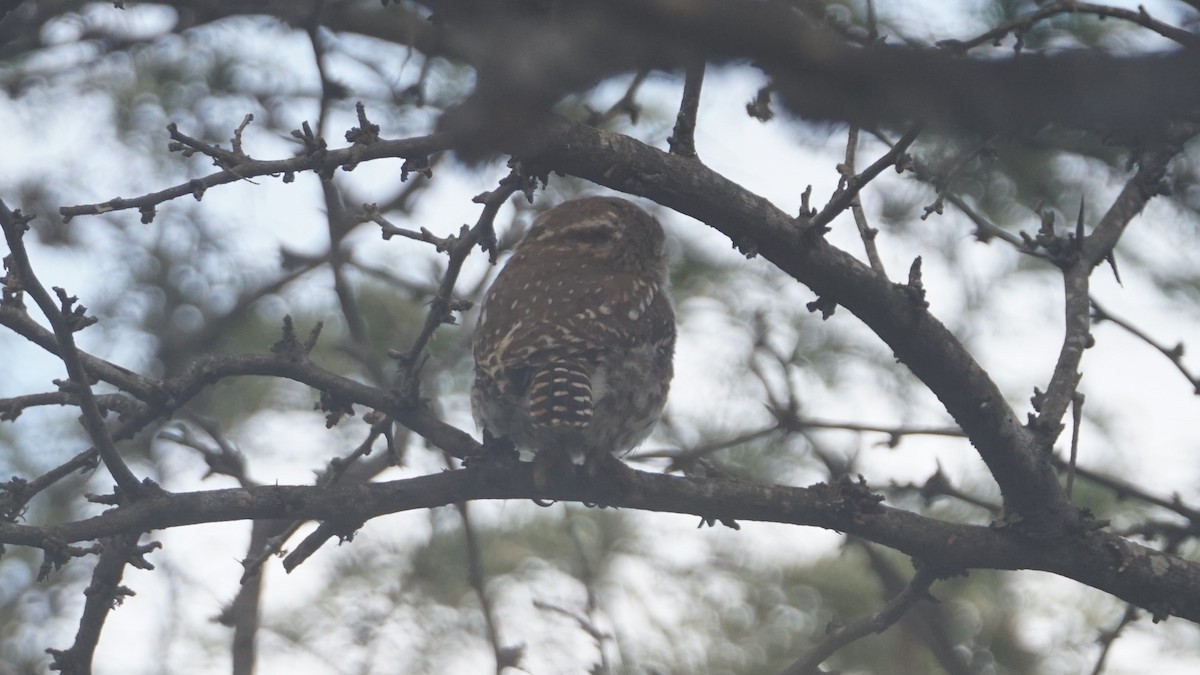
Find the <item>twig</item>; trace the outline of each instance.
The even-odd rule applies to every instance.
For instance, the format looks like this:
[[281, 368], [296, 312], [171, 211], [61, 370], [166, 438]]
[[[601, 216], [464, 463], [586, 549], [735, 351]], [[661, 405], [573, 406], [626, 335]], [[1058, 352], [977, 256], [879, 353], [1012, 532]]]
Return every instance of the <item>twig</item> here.
[[[290, 158], [278, 160], [258, 160], [248, 159], [238, 164], [236, 170], [226, 169], [167, 189], [133, 198], [116, 198], [102, 203], [62, 207], [59, 211], [66, 221], [80, 215], [98, 215], [120, 210], [137, 209], [146, 217], [152, 217], [156, 206], [177, 198], [190, 195], [199, 200], [210, 187], [236, 182], [255, 176], [281, 176], [286, 183], [292, 181], [296, 172], [313, 171], [319, 173], [331, 173], [340, 167], [352, 167], [362, 162], [386, 157], [425, 160], [429, 155], [447, 149], [451, 141], [444, 133], [396, 140], [383, 140], [370, 144], [358, 144], [344, 148], [319, 152], [306, 152]], [[172, 124], [168, 128], [176, 142], [185, 137]]]
[[101, 631], [110, 612], [122, 603], [125, 597], [134, 595], [133, 591], [120, 584], [126, 564], [131, 564], [142, 569], [154, 569], [142, 556], [160, 545], [156, 543], [141, 547], [137, 544], [139, 533], [121, 535], [105, 539], [89, 586], [85, 593], [85, 602], [74, 643], [66, 650], [47, 649], [54, 659], [50, 669], [59, 671], [64, 675], [90, 675], [92, 671], [92, 662]]
[[1092, 675], [1101, 675], [1104, 670], [1107, 658], [1113, 645], [1126, 627], [1138, 619], [1137, 608], [1131, 604], [1126, 606], [1124, 613], [1116, 626], [1109, 630], [1101, 632], [1098, 641], [1102, 647], [1092, 671]]
[[[859, 195], [855, 195], [850, 204], [852, 214], [864, 246], [867, 257], [872, 269], [881, 276], [886, 278], [886, 272], [876, 246], [876, 237], [879, 231], [869, 226]], [[844, 165], [838, 168], [843, 169], [842, 180], [844, 181], [854, 176], [859, 133], [859, 128], [855, 125], [851, 125], [848, 135]], [[871, 31], [874, 32], [874, 22], [870, 21]], [[873, 17], [873, 4], [870, 11]]]
[[1048, 443], [1052, 443], [1062, 430], [1062, 417], [1077, 394], [1077, 388], [1081, 375], [1078, 370], [1084, 351], [1091, 346], [1089, 303], [1088, 296], [1090, 268], [1076, 264], [1064, 272], [1064, 320], [1065, 326], [1063, 342], [1051, 379], [1044, 393], [1035, 389], [1033, 404], [1037, 417], [1030, 420]]
[[819, 228], [824, 227], [849, 206], [862, 188], [888, 167], [896, 165], [907, 149], [916, 139], [920, 132], [920, 126], [916, 125], [906, 133], [881, 157], [859, 174], [847, 178], [844, 185], [840, 185], [824, 208], [809, 220], [810, 227]]
[[988, 137], [978, 143], [968, 151], [960, 153], [956, 160], [946, 169], [937, 171], [936, 173], [926, 170], [927, 179], [936, 189], [936, 196], [933, 202], [925, 207], [921, 220], [927, 220], [931, 214], [942, 215], [944, 208], [944, 203], [950, 193], [950, 189], [956, 177], [968, 163], [986, 149], [993, 141], [993, 137]]
[[98, 458], [94, 448], [89, 448], [54, 468], [42, 474], [32, 481], [15, 478], [0, 484], [0, 521], [15, 522], [24, 512], [29, 502], [40, 493], [74, 472], [96, 469]]
[[[908, 645], [908, 633], [918, 636], [925, 644], [947, 675], [979, 675], [979, 668], [972, 667], [970, 650], [963, 650], [962, 637], [959, 630], [961, 619], [939, 602], [921, 603], [913, 608], [900, 628], [907, 634], [898, 639]], [[893, 556], [888, 555], [878, 546], [855, 537], [847, 537], [846, 545], [855, 544], [864, 552], [872, 569], [880, 580], [885, 598], [902, 593], [908, 583], [906, 577], [893, 562]]]
[[772, 426], [739, 434], [728, 439], [698, 445], [688, 448], [648, 450], [638, 452], [628, 457], [629, 460], [662, 459], [671, 459], [671, 467], [669, 471], [686, 465], [690, 462], [718, 451], [737, 446], [769, 436], [780, 431], [780, 425]]
[[1148, 541], [1163, 540], [1161, 550], [1172, 553], [1177, 553], [1183, 542], [1200, 537], [1200, 523], [1190, 521], [1183, 523], [1157, 519], [1152, 519], [1114, 531], [1121, 536], [1126, 537], [1138, 536]]
[[920, 566], [905, 589], [886, 604], [876, 613], [830, 631], [825, 639], [802, 657], [781, 671], [781, 675], [808, 675], [820, 672], [819, 666], [835, 652], [853, 642], [874, 633], [881, 633], [899, 620], [911, 608], [919, 602], [930, 598], [928, 591], [939, 576], [930, 568]]
[[1132, 323], [1112, 314], [1098, 303], [1095, 298], [1091, 296], [1092, 322], [1098, 325], [1104, 321], [1110, 321], [1125, 330], [1161, 353], [1168, 358], [1193, 387], [1193, 391], [1196, 395], [1200, 395], [1200, 376], [1192, 373], [1184, 364], [1182, 359], [1185, 349], [1183, 343], [1181, 342], [1170, 348], [1155, 340]]
[[641, 110], [636, 101], [636, 94], [652, 70], [644, 67], [637, 72], [621, 98], [602, 113], [594, 113], [589, 116], [588, 123], [594, 126], [601, 126], [622, 113], [628, 113], [631, 123], [636, 124]]
[[693, 159], [697, 157], [694, 135], [697, 121], [697, 115], [705, 69], [705, 64], [703, 60], [698, 60], [689, 64], [686, 69], [683, 93], [680, 108], [678, 112], [674, 129], [672, 134], [667, 140], [671, 153], [683, 157]]
[[95, 322], [94, 317], [86, 317], [86, 308], [76, 305], [77, 298], [70, 297], [61, 289], [55, 289], [60, 301], [57, 305], [34, 273], [23, 240], [30, 219], [17, 212], [12, 211], [0, 200], [0, 223], [10, 250], [11, 271], [16, 277], [11, 283], [20, 284], [20, 289], [32, 297], [51, 325], [59, 348], [58, 354], [68, 372], [69, 382], [59, 385], [78, 396], [83, 423], [103, 462], [124, 494], [130, 498], [137, 498], [145, 492], [145, 487], [128, 467], [116, 447], [91, 388], [92, 380], [88, 374], [74, 340], [73, 333]]
[[[160, 384], [122, 367], [84, 352], [79, 351], [80, 358], [89, 377], [109, 383], [146, 403], [160, 402], [165, 396]], [[54, 333], [35, 321], [26, 311], [12, 304], [0, 304], [0, 324], [52, 354], [58, 357], [60, 348]]]
[[1100, 18], [1115, 18], [1129, 21], [1148, 29], [1182, 45], [1194, 47], [1200, 44], [1200, 37], [1192, 33], [1153, 19], [1141, 5], [1136, 12], [1131, 10], [1070, 0], [1063, 0], [1045, 5], [1030, 13], [1009, 21], [973, 38], [964, 41], [950, 40], [940, 42], [939, 46], [950, 49], [956, 53], [962, 53], [986, 43], [991, 43], [998, 46], [1001, 40], [1011, 32], [1018, 37], [1017, 50], [1023, 45], [1023, 34], [1030, 31], [1036, 23], [1057, 15], [1072, 13], [1086, 13], [1093, 14]]
[[807, 429], [818, 429], [841, 430], [857, 432], [875, 432], [884, 433], [894, 438], [914, 435], [937, 436], [959, 438], [965, 438], [966, 434], [960, 429], [956, 427], [915, 427], [879, 425], [860, 423], [830, 421], [806, 418], [800, 418], [792, 420], [788, 420], [785, 424], [789, 430], [799, 431]]
[[[1062, 430], [1061, 420], [1074, 396], [1079, 378], [1078, 367], [1085, 349], [1091, 345], [1090, 322], [1089, 276], [1093, 268], [1109, 257], [1129, 223], [1161, 189], [1160, 183], [1168, 163], [1180, 151], [1177, 139], [1141, 153], [1139, 170], [1127, 182], [1090, 234], [1083, 235], [1083, 201], [1074, 237], [1056, 238], [1064, 252], [1048, 251], [1064, 271], [1065, 315], [1066, 326], [1064, 340], [1053, 374], [1044, 394], [1035, 393], [1037, 416], [1034, 424], [1046, 443], [1052, 442]], [[1194, 131], [1189, 125], [1173, 130], [1172, 135], [1187, 135]]]
[[981, 498], [958, 488], [952, 484], [939, 464], [937, 470], [921, 486], [912, 483], [904, 484], [893, 483], [891, 489], [897, 491], [916, 491], [925, 502], [927, 506], [931, 504], [935, 497], [942, 496], [956, 499], [962, 502], [985, 510], [992, 514], [1000, 515], [1003, 509], [1000, 505]]
[[[1200, 524], [1200, 509], [1194, 508], [1184, 504], [1177, 494], [1168, 499], [1163, 497], [1152, 494], [1131, 483], [1115, 478], [1081, 467], [1076, 467], [1075, 473], [1079, 477], [1111, 490], [1119, 499], [1132, 497], [1179, 514], [1194, 523]], [[1055, 456], [1052, 460], [1057, 470], [1065, 470], [1068, 463]]]
[[[568, 519], [567, 524], [568, 530], [574, 544], [580, 566], [580, 578], [587, 592], [587, 612], [586, 621], [576, 619], [579, 624], [596, 642], [600, 657], [599, 669], [594, 675], [608, 675], [613, 671], [608, 657], [605, 642], [611, 639], [616, 645], [619, 654], [622, 650], [621, 645], [614, 634], [601, 630], [597, 624], [597, 614], [601, 611], [599, 594], [596, 589], [597, 581], [596, 573], [579, 531], [576, 520]], [[571, 514], [568, 508], [567, 515]]]
[[424, 227], [417, 231], [399, 227], [383, 216], [381, 211], [375, 203], [363, 203], [362, 208], [362, 222], [372, 221], [380, 225], [383, 239], [388, 240], [395, 236], [400, 236], [434, 245], [438, 252], [444, 252], [449, 250], [454, 241], [454, 237], [438, 237]]
[[965, 434], [959, 429], [952, 427], [913, 427], [878, 425], [861, 423], [828, 421], [808, 418], [791, 418], [784, 414], [779, 424], [745, 432], [726, 439], [678, 449], [672, 448], [639, 451], [629, 457], [630, 460], [663, 459], [673, 460], [671, 470], [712, 453], [761, 439], [782, 431], [799, 432], [814, 429], [883, 433], [889, 436], [888, 447], [896, 447], [901, 437], [919, 435], [965, 438]]
[[319, 132], [324, 133], [325, 122], [332, 100], [336, 97], [336, 93], [341, 87], [331, 80], [325, 66], [326, 45], [320, 34], [322, 18], [326, 4], [326, 0], [315, 0], [304, 27], [313, 53], [313, 63], [316, 69], [321, 87], [321, 93], [319, 99], [319, 109], [316, 127]]
[[[233, 636], [230, 647], [231, 651], [232, 675], [253, 675], [256, 663], [256, 655], [257, 637], [260, 626], [260, 604], [263, 585], [263, 578], [261, 574], [255, 574], [248, 578], [244, 578], [233, 601], [219, 615], [218, 620], [222, 625], [233, 626]], [[247, 550], [247, 557], [252, 556], [258, 551], [267, 547], [269, 540], [278, 535], [280, 527], [279, 521], [256, 520], [252, 523], [250, 540]]]
[[499, 210], [511, 195], [522, 189], [523, 179], [515, 170], [499, 182], [499, 186], [493, 191], [478, 196], [473, 200], [484, 205], [475, 226], [468, 228], [465, 224], [448, 248], [449, 260], [437, 292], [433, 299], [424, 324], [407, 352], [397, 356], [409, 370], [410, 376], [415, 374], [419, 356], [438, 327], [445, 323], [454, 323], [454, 318], [451, 310], [459, 307], [452, 299], [453, 291], [463, 264], [474, 247], [479, 244], [489, 245], [494, 252], [494, 220]]
[[1182, 144], [1200, 132], [1200, 125], [1180, 124], [1169, 128], [1169, 137], [1162, 144], [1141, 153], [1136, 157], [1139, 166], [1138, 170], [1125, 184], [1117, 197], [1092, 231], [1079, 246], [1081, 263], [1094, 267], [1109, 258], [1128, 225], [1145, 207], [1150, 200], [1164, 191], [1162, 182], [1168, 165], [1182, 149]]
[[[484, 619], [488, 638], [494, 653], [496, 674], [500, 675], [505, 668], [518, 665], [521, 653], [520, 649], [507, 648], [502, 644], [493, 607], [485, 586], [481, 548], [469, 512], [468, 503], [458, 501], [455, 505], [462, 520], [468, 567], [468, 581], [477, 596]], [[447, 455], [447, 466], [453, 468]]]
[[[78, 406], [78, 396], [72, 393], [63, 391], [27, 394], [9, 398], [0, 398], [0, 421], [13, 421], [27, 408], [46, 406]], [[114, 410], [123, 415], [138, 411], [141, 407], [139, 402], [124, 394], [101, 394], [95, 396], [98, 405], [102, 411]]]
[[[327, 541], [335, 536], [350, 539], [362, 523], [355, 521], [333, 519], [322, 523], [302, 540], [295, 547], [283, 560], [283, 568], [289, 573], [309, 558]], [[315, 485], [333, 485], [340, 481], [353, 466], [363, 457], [371, 452], [375, 442], [380, 436], [384, 436], [393, 423], [391, 417], [385, 417], [374, 423], [366, 439], [345, 458], [335, 458], [330, 460], [328, 468], [318, 476]], [[296, 520], [271, 541], [271, 545], [261, 550], [253, 560], [259, 566], [271, 555], [278, 553], [286, 542], [303, 526], [306, 520]], [[389, 459], [363, 471], [361, 477], [363, 481], [370, 479], [392, 463]], [[258, 571], [247, 564], [245, 574], [254, 574]]]
[[[1020, 252], [1035, 257], [1045, 259], [1049, 257], [1042, 252], [1029, 249], [1021, 237], [1004, 229], [993, 223], [973, 208], [962, 198], [952, 192], [938, 187], [938, 177], [925, 163], [914, 157], [911, 166], [913, 175], [917, 180], [934, 186], [941, 198], [955, 206], [976, 225], [975, 238], [985, 243], [994, 238], [999, 238], [1010, 244]], [[869, 129], [872, 135], [889, 147], [894, 147], [894, 143], [878, 129]]]

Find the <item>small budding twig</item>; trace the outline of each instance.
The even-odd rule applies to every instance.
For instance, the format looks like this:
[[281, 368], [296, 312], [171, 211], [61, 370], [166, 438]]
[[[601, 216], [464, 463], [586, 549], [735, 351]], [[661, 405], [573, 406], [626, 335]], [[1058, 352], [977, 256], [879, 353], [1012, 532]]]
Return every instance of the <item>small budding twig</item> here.
[[[886, 278], [886, 272], [876, 246], [876, 237], [879, 230], [869, 227], [860, 197], [856, 194], [850, 202], [850, 208], [864, 246], [871, 268], [881, 277]], [[844, 164], [840, 166], [843, 182], [855, 175], [855, 165], [859, 135], [859, 128], [855, 125], [851, 125], [848, 135]]]
[[844, 185], [840, 186], [823, 209], [811, 218], [809, 226], [815, 228], [821, 228], [827, 225], [851, 204], [861, 189], [889, 166], [905, 167], [908, 163], [906, 151], [920, 133], [920, 126], [916, 125], [905, 134], [885, 154], [860, 173], [845, 179]]

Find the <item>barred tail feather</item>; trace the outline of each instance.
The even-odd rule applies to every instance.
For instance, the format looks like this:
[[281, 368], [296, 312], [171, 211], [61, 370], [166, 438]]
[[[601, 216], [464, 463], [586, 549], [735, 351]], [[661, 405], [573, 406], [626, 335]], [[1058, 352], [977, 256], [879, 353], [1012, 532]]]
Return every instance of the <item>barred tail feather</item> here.
[[531, 420], [535, 426], [550, 427], [582, 428], [587, 426], [591, 420], [593, 412], [593, 402], [590, 376], [583, 362], [578, 360], [553, 362], [535, 371], [530, 379], [529, 398], [529, 410]]

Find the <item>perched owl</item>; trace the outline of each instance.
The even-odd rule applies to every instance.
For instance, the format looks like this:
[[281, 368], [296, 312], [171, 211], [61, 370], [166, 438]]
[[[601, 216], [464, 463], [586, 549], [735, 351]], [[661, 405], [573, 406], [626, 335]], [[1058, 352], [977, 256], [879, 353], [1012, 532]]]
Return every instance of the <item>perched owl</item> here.
[[672, 362], [676, 332], [674, 314], [668, 294], [664, 233], [656, 220], [631, 202], [612, 197], [589, 197], [566, 202], [539, 216], [485, 296], [474, 336], [475, 377], [471, 399], [476, 425], [495, 438], [506, 438], [526, 450], [569, 454], [575, 460], [604, 459], [604, 453], [624, 454], [646, 438], [662, 412], [673, 370]]

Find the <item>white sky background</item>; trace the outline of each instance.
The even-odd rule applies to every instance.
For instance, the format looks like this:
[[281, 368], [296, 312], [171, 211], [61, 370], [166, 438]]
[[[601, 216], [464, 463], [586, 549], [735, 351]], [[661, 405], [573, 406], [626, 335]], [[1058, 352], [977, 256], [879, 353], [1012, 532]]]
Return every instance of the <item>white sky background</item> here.
[[[1124, 478], [1194, 504], [1200, 501], [1196, 455], [1199, 402], [1169, 362], [1110, 323], [1093, 328], [1098, 344], [1085, 355], [1083, 385], [1089, 412], [1107, 417], [1108, 430], [1084, 426], [1081, 443], [1082, 463], [1116, 468]], [[157, 650], [169, 642], [173, 663], [195, 663], [197, 674], [217, 664], [224, 670], [229, 631], [208, 621], [234, 593], [248, 526], [210, 525], [153, 534], [167, 546], [149, 557], [157, 565], [174, 568], [180, 585], [166, 583], [167, 575], [130, 570], [125, 582], [139, 593], [111, 616], [97, 656], [98, 673], [151, 673], [162, 660]], [[804, 186], [813, 184], [813, 203], [819, 206], [834, 188], [845, 135], [835, 130], [824, 149], [813, 148], [815, 134], [780, 119], [765, 125], [747, 117], [744, 109], [762, 80], [750, 69], [711, 72], [705, 83], [696, 141], [699, 155], [710, 167], [795, 214]], [[72, 190], [76, 204], [132, 196], [172, 184], [158, 174], [159, 156], [128, 170], [114, 171], [105, 149], [129, 163], [131, 154], [93, 135], [101, 95], [64, 108], [46, 100], [22, 109], [0, 102], [0, 128], [7, 129], [0, 181], [62, 162], [79, 166], [90, 178]], [[1033, 386], [1045, 387], [1061, 341], [1061, 293], [1026, 275], [1000, 278], [986, 292], [990, 304], [970, 340], [973, 353], [1023, 414]], [[291, 186], [268, 180], [213, 189], [200, 208], [228, 215], [231, 234], [272, 261], [279, 241], [299, 250], [321, 250], [325, 235], [323, 208], [311, 177], [302, 176]], [[683, 324], [670, 411], [690, 419], [733, 420], [762, 414], [761, 402], [747, 395], [731, 401], [727, 394], [729, 340], [742, 339], [738, 332], [703, 315]], [[641, 526], [663, 539], [663, 559], [681, 563], [706, 555], [709, 546], [733, 545], [746, 552], [747, 564], [770, 564], [834, 551], [840, 537], [823, 530], [743, 523], [743, 531], [694, 530], [695, 518], [640, 513]], [[901, 280], [914, 256], [925, 254], [924, 278], [933, 313], [952, 326], [966, 289], [1013, 264], [1017, 254], [1000, 243], [974, 244], [969, 226], [948, 211], [915, 227], [959, 233], [962, 269], [980, 271], [972, 280], [921, 249], [921, 238], [880, 235], [878, 243], [891, 277]], [[1056, 606], [1094, 603], [1106, 627], [1117, 621], [1122, 607], [1070, 581], [1024, 571], [1010, 587], [1028, 597], [1028, 644], [1063, 647], [1061, 673], [1095, 660], [1094, 630], [1060, 623]], [[873, 448], [878, 438], [827, 432], [832, 446], [863, 451], [870, 481], [924, 481], [940, 463], [955, 482], [980, 474], [982, 462], [965, 442], [908, 440], [896, 451]], [[290, 461], [297, 445], [336, 444], [319, 415], [291, 415], [259, 420], [234, 434], [261, 482], [309, 483], [315, 464]], [[1123, 269], [1123, 288], [1103, 269], [1093, 276], [1094, 294], [1105, 306], [1168, 345], [1182, 339], [1195, 349], [1200, 327], [1196, 309], [1170, 302], [1137, 270]], [[1200, 658], [1185, 659], [1161, 647], [1169, 638], [1195, 646], [1197, 628], [1178, 619], [1154, 626], [1144, 618], [1116, 644], [1108, 673], [1185, 673], [1200, 667]], [[493, 187], [500, 170], [473, 173], [440, 170], [411, 223], [446, 235], [479, 216], [469, 197]], [[930, 395], [915, 404], [918, 415], [905, 416], [882, 391], [876, 400], [820, 394], [806, 411], [818, 418], [885, 424], [945, 424], [947, 417]], [[62, 366], [4, 332], [0, 344], [0, 397], [48, 389]], [[263, 601], [269, 618], [314, 597], [338, 548], [329, 546], [289, 577], [270, 569]], [[89, 305], [89, 293], [102, 293], [104, 273], [56, 250], [30, 244], [34, 264], [46, 285], [62, 285]], [[1120, 247], [1180, 265], [1195, 264], [1185, 251], [1163, 249], [1153, 230], [1172, 227], [1178, 217], [1157, 201], [1131, 227]], [[909, 37], [965, 37], [979, 32], [984, 25], [936, 25], [947, 14], [913, 10], [913, 3], [880, 2], [880, 12], [920, 16], [925, 25], [902, 24]], [[680, 215], [665, 218], [674, 236], [706, 242], [714, 256], [748, 267], [766, 263], [740, 260], [723, 237]], [[358, 537], [426, 536], [428, 518], [404, 514], [373, 520]], [[308, 653], [286, 658], [260, 647], [260, 673], [333, 672]], [[420, 246], [395, 240], [386, 243], [366, 227], [358, 233], [359, 249], [387, 264], [408, 258]], [[159, 613], [171, 593], [184, 598], [186, 634], [207, 640], [209, 653], [187, 639], [169, 641], [170, 625]], [[1092, 217], [1107, 207], [1117, 188], [1083, 166], [1080, 179]], [[395, 181], [399, 163], [360, 166], [350, 177], [361, 194]], [[83, 347], [130, 367], [140, 368], [138, 344], [97, 344], [82, 333]], [[249, 153], [262, 158], [286, 156], [290, 145], [253, 127], [246, 134]], [[646, 108], [675, 109], [679, 84], [657, 78], [644, 88]], [[890, 174], [862, 194], [869, 217], [882, 189], [914, 189], [932, 194]], [[862, 247], [851, 221], [843, 217], [828, 238], [859, 257]], [[554, 672], [563, 656], [531, 645], [527, 662], [532, 672]], [[196, 462], [181, 458], [177, 490], [212, 488], [216, 482], [199, 483]], [[480, 520], [525, 518], [526, 504], [476, 508]], [[636, 133], [664, 148], [670, 120], [648, 120]], [[490, 652], [463, 649], [464, 670], [486, 669]], [[61, 617], [62, 636], [53, 647], [69, 646], [78, 612], [76, 607]], [[630, 585], [654, 591], [654, 570], [630, 568]], [[597, 91], [597, 104], [614, 101], [623, 93], [624, 79]], [[533, 641], [516, 622], [501, 621], [510, 641]], [[50, 441], [46, 453], [57, 460], [79, 450]], [[813, 300], [812, 293], [797, 284], [788, 294], [796, 304]], [[867, 142], [858, 156], [863, 167], [883, 150]], [[570, 584], [549, 584], [543, 591], [570, 599]], [[334, 146], [346, 124], [333, 123], [326, 133]], [[829, 323], [857, 324], [843, 309]], [[505, 597], [503, 602], [528, 607], [528, 598]], [[473, 428], [460, 410], [456, 424]], [[469, 273], [483, 273], [478, 255]], [[1152, 13], [1172, 5], [1147, 4]], [[0, 585], [9, 569], [0, 561]], [[150, 151], [165, 154], [165, 140]], [[621, 607], [609, 608], [619, 624]], [[100, 148], [81, 156], [78, 147]], [[1038, 225], [1031, 212], [1027, 230]], [[385, 126], [384, 136], [401, 136]], [[340, 122], [354, 113], [348, 105]], [[669, 600], [658, 610], [670, 614]]]

